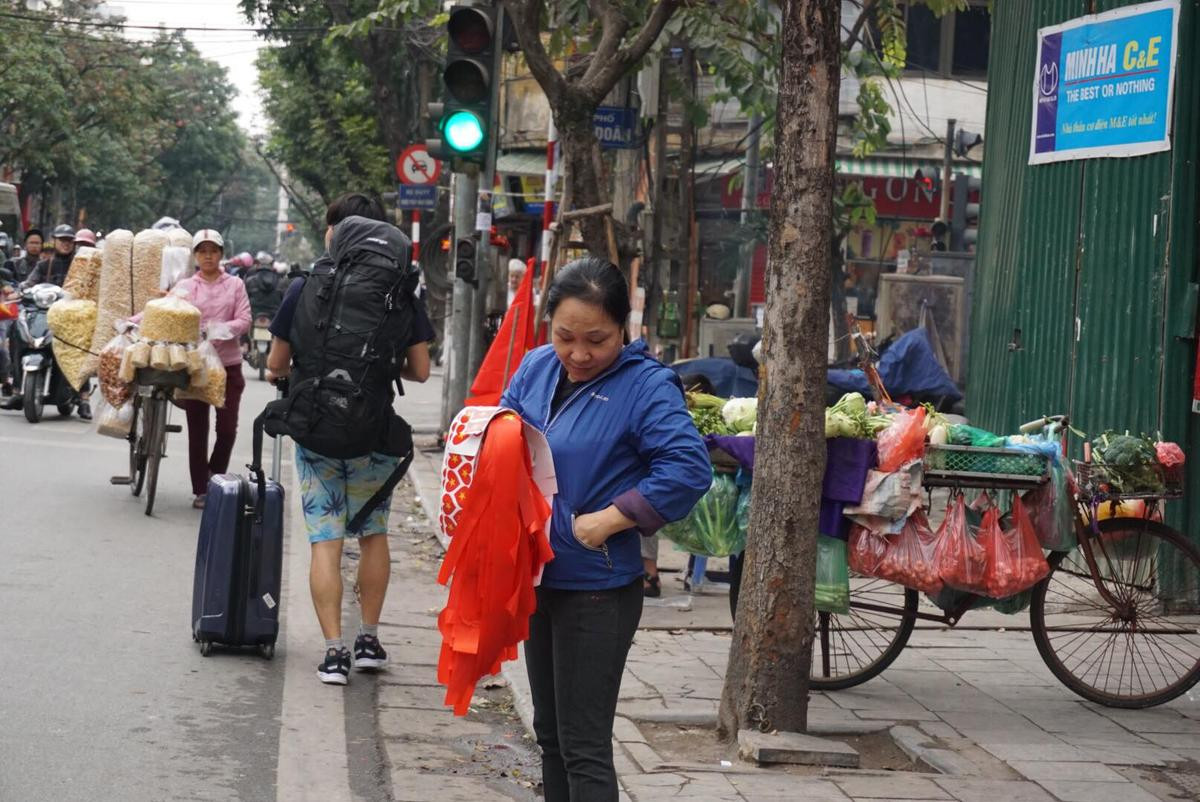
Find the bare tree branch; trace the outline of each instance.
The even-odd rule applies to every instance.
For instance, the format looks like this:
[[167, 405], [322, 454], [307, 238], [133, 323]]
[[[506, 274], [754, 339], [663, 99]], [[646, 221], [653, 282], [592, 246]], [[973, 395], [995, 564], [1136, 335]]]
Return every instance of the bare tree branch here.
[[589, 0], [588, 7], [600, 22], [602, 27], [602, 37], [596, 50], [591, 57], [581, 81], [589, 81], [617, 52], [630, 24], [624, 13], [609, 0]]
[[595, 103], [599, 103], [623, 75], [634, 65], [642, 59], [657, 39], [668, 21], [681, 4], [681, 0], [659, 0], [646, 22], [632, 42], [626, 47], [618, 51], [612, 58], [602, 62], [597, 59], [592, 64], [600, 66], [590, 79], [586, 76], [579, 84], [579, 88]]
[[504, 4], [513, 20], [519, 43], [524, 54], [527, 65], [550, 101], [552, 108], [557, 106], [559, 99], [568, 94], [570, 87], [565, 79], [555, 66], [541, 41], [541, 19], [544, 8], [544, 0], [504, 0]]

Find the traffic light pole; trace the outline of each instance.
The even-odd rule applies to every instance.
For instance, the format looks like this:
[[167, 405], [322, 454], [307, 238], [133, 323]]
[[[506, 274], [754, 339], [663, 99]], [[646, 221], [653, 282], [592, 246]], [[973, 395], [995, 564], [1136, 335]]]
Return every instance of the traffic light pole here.
[[[496, 250], [491, 243], [490, 230], [479, 232], [480, 239], [477, 251], [476, 284], [474, 300], [469, 362], [472, 374], [479, 369], [485, 354], [485, 331], [493, 277], [495, 272]], [[480, 188], [489, 198], [486, 211], [490, 217], [495, 207], [495, 181], [499, 148], [499, 92], [503, 67], [504, 48], [495, 45], [491, 67], [489, 114], [487, 122], [486, 159]], [[493, 41], [497, 43], [504, 41], [505, 35], [504, 28], [505, 14], [496, 14]]]
[[956, 119], [948, 119], [943, 161], [939, 214], [939, 218], [945, 223], [949, 222], [950, 199], [949, 195], [951, 190], [953, 145], [955, 137]]
[[[452, 418], [462, 408], [468, 392], [471, 369], [470, 362], [470, 345], [475, 289], [456, 271], [453, 287], [452, 302], [452, 330], [449, 377], [450, 385], [448, 408], [443, 416], [446, 431]], [[474, 231], [476, 207], [478, 192], [478, 172], [460, 172], [453, 175], [454, 193], [454, 222], [456, 257], [458, 244]], [[457, 258], [451, 262], [457, 264]]]

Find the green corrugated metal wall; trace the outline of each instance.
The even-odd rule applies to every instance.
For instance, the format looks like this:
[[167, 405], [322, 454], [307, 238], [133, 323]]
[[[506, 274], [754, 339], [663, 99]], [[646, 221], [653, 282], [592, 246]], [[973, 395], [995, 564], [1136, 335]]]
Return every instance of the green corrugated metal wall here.
[[1181, 2], [1172, 151], [1128, 159], [1093, 159], [1038, 166], [1027, 166], [1037, 29], [1088, 14], [1136, 4], [1127, 0], [1005, 0], [994, 3], [981, 226], [968, 384], [968, 414], [979, 424], [1003, 432], [1042, 414], [1067, 411], [1085, 432], [1114, 428], [1163, 434], [1188, 444], [1195, 461], [1189, 473], [1192, 501], [1174, 513], [1195, 541], [1200, 530], [1200, 430], [1189, 411], [1196, 347], [1194, 310], [1188, 308], [1189, 286], [1197, 280], [1197, 165], [1200, 106], [1200, 26], [1197, 21], [1198, 0]]

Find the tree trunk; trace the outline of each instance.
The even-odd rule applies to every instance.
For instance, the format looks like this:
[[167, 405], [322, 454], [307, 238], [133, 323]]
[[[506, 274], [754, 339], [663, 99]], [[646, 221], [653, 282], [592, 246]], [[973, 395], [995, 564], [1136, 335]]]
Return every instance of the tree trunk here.
[[801, 732], [806, 730], [808, 683], [813, 625], [813, 596], [818, 511], [825, 459], [823, 415], [830, 294], [829, 258], [832, 234], [833, 172], [840, 59], [840, 0], [784, 0], [780, 28], [783, 47], [775, 147], [775, 183], [771, 202], [764, 330], [765, 369], [760, 387], [760, 406], [752, 508], [744, 574], [720, 712], [720, 731], [728, 739], [747, 728]]

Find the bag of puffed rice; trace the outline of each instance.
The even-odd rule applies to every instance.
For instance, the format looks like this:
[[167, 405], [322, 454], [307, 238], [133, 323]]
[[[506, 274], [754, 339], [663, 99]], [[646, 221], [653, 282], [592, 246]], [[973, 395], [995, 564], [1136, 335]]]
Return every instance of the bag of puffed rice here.
[[91, 375], [85, 372], [88, 361], [94, 362], [88, 353], [97, 319], [97, 304], [90, 300], [64, 300], [56, 301], [49, 309], [47, 315], [47, 323], [54, 335], [53, 350], [57, 365], [73, 388], [79, 390]]
[[146, 304], [139, 329], [141, 337], [148, 340], [169, 343], [197, 343], [200, 339], [201, 311], [179, 295], [173, 295], [151, 301]]
[[[99, 283], [101, 274], [102, 256], [100, 251], [92, 247], [82, 246], [77, 251], [72, 261], [63, 285], [64, 291], [77, 300], [98, 301]], [[89, 332], [89, 344], [92, 338]]]
[[173, 397], [177, 400], [200, 400], [219, 408], [224, 406], [227, 380], [227, 372], [216, 350], [208, 341], [204, 341], [196, 348], [204, 362], [204, 371], [189, 372], [191, 383], [187, 389], [176, 391]]
[[[131, 279], [134, 235], [129, 230], [117, 229], [108, 234], [103, 252], [98, 294], [98, 312], [95, 330], [91, 340], [91, 351], [99, 354], [115, 334], [114, 324], [133, 315], [143, 307], [134, 307], [135, 299]], [[87, 372], [95, 373], [99, 357], [90, 357], [86, 365]], [[158, 275], [156, 271], [153, 286], [157, 286]]]
[[192, 245], [192, 234], [182, 228], [174, 228], [167, 232], [169, 246], [186, 248], [190, 256]]

